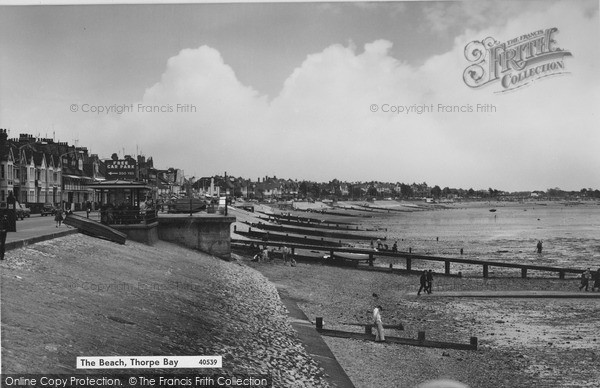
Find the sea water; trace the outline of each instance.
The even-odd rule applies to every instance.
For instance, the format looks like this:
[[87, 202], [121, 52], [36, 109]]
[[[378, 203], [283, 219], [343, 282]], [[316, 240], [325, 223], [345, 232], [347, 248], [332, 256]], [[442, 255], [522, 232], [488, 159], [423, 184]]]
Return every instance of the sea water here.
[[[380, 235], [385, 235], [389, 249], [397, 240], [399, 250], [421, 254], [536, 265], [597, 270], [600, 266], [600, 206], [597, 201], [574, 205], [550, 202], [521, 204], [495, 203], [474, 205], [457, 203], [446, 206], [408, 212], [371, 213], [374, 217], [361, 219], [361, 224], [369, 228], [378, 228]], [[481, 272], [481, 267], [453, 265], [453, 271]], [[416, 263], [413, 268], [418, 269], [422, 266], [431, 267], [433, 262]], [[543, 248], [541, 255], [536, 252], [536, 243], [542, 240]], [[387, 205], [397, 210], [403, 207], [390, 206], [391, 202], [385, 201], [372, 206]], [[385, 265], [400, 261], [380, 259], [378, 264]], [[437, 270], [442, 270], [444, 263], [437, 263]], [[496, 267], [493, 271], [500, 272], [507, 270]]]

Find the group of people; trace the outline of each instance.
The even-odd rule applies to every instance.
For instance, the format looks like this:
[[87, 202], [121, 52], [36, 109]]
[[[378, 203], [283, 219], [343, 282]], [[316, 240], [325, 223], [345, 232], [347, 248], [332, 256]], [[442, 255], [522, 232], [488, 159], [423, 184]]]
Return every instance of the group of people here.
[[433, 273], [431, 269], [429, 270], [424, 270], [421, 275], [419, 281], [420, 279], [420, 287], [418, 291], [417, 295], [420, 295], [422, 290], [423, 291], [431, 295], [432, 291]]
[[579, 288], [580, 292], [584, 287], [586, 292], [588, 291], [589, 285], [590, 280], [594, 280], [594, 283], [591, 288], [593, 293], [596, 289], [600, 292], [600, 268], [592, 274], [589, 267], [587, 270], [582, 273], [581, 278], [581, 282]]
[[[377, 239], [377, 246], [375, 249], [375, 244], [373, 240], [371, 240], [370, 245], [371, 249], [381, 251], [386, 251], [390, 250], [388, 244], [384, 244], [380, 239]], [[391, 249], [392, 252], [397, 252], [398, 250], [398, 246], [397, 241], [395, 241]]]
[[[254, 243], [251, 243], [250, 248], [251, 252], [256, 252], [253, 257], [252, 261], [259, 262], [263, 261], [264, 262], [273, 260], [272, 259], [269, 254], [269, 251], [266, 245], [264, 246], [262, 250], [254, 245]], [[293, 267], [296, 267], [296, 262], [293, 256], [292, 251], [289, 247], [285, 246], [282, 249], [282, 257], [285, 264], [291, 263], [289, 264]]]

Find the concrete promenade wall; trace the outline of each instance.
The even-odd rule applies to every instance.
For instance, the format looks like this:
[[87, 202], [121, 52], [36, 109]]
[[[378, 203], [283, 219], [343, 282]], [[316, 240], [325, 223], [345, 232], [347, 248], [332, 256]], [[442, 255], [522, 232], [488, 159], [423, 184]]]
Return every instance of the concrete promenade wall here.
[[186, 215], [159, 215], [158, 222], [158, 239], [179, 244], [189, 248], [196, 249], [221, 258], [229, 260], [231, 255], [230, 224], [236, 221], [236, 217], [200, 213], [192, 216]]
[[126, 234], [128, 238], [134, 241], [142, 243], [149, 245], [153, 245], [155, 243], [159, 240], [158, 233], [158, 222], [154, 222], [149, 224], [130, 224], [132, 225], [122, 224], [124, 225], [115, 224], [109, 225], [113, 228], [122, 232]]

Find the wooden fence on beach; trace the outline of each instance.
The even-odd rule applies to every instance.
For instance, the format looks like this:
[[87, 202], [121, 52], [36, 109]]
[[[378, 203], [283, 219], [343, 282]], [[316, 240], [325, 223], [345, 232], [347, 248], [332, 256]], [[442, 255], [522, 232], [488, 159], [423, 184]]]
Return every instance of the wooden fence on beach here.
[[[407, 345], [424, 347], [463, 350], [477, 350], [478, 346], [478, 337], [470, 337], [469, 344], [444, 341], [439, 341], [427, 340], [425, 331], [419, 331], [417, 339], [402, 337], [398, 337], [386, 335], [384, 340], [388, 343], [393, 343], [403, 345]], [[323, 328], [323, 317], [317, 317], [315, 322], [316, 330], [322, 335], [341, 338], [357, 339], [371, 341], [375, 341], [375, 336], [372, 332], [374, 325], [370, 324], [358, 325], [364, 327], [364, 333], [360, 333], [337, 330], [327, 329]], [[391, 327], [400, 330], [404, 330], [404, 328]], [[389, 328], [389, 326], [384, 325], [384, 328]]]
[[[521, 278], [527, 278], [528, 271], [537, 271], [557, 273], [560, 279], [564, 279], [566, 274], [580, 274], [584, 272], [584, 269], [569, 268], [500, 262], [450, 257], [443, 257], [415, 254], [408, 252], [379, 251], [375, 250], [344, 247], [338, 247], [315, 245], [298, 244], [286, 242], [278, 242], [253, 240], [231, 239], [231, 243], [241, 246], [249, 247], [251, 243], [255, 246], [280, 247], [286, 246], [291, 249], [293, 256], [297, 249], [320, 252], [334, 257], [336, 253], [342, 253], [361, 254], [369, 258], [356, 261], [365, 261], [372, 267], [376, 257], [398, 258], [404, 261], [406, 271], [411, 271], [413, 262], [418, 260], [425, 261], [444, 262], [444, 275], [452, 275], [451, 270], [451, 264], [459, 264], [475, 266], [481, 266], [483, 278], [489, 278], [489, 267], [498, 267], [519, 269], [521, 273]], [[345, 259], [351, 263], [352, 259]]]

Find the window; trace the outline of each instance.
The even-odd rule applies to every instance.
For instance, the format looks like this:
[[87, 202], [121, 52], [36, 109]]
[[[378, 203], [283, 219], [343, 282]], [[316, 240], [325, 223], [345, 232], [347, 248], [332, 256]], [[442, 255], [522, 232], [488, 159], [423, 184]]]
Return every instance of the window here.
[[4, 190], [0, 190], [0, 202], [5, 202], [6, 200], [5, 196], [5, 192]]
[[5, 166], [6, 165], [2, 164], [0, 166], [0, 177], [1, 179], [5, 179]]

